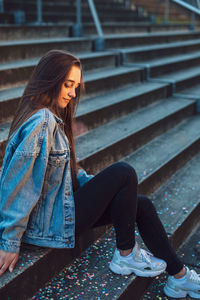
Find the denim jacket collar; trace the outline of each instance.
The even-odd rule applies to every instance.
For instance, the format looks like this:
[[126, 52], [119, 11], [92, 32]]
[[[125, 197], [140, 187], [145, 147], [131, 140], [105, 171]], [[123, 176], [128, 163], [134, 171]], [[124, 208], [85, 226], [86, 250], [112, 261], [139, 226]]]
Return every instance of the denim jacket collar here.
[[60, 118], [54, 113], [53, 114], [55, 118], [58, 123], [64, 125], [63, 120]]

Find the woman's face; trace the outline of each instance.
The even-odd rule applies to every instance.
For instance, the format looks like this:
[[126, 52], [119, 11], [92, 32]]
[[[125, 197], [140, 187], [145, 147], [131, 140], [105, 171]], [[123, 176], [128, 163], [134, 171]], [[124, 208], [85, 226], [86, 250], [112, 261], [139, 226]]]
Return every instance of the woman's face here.
[[75, 65], [73, 66], [72, 66], [70, 70], [61, 86], [60, 92], [57, 101], [58, 101], [58, 105], [59, 107], [64, 109], [72, 99], [76, 97], [76, 89], [80, 86], [81, 76], [81, 71], [79, 67]]

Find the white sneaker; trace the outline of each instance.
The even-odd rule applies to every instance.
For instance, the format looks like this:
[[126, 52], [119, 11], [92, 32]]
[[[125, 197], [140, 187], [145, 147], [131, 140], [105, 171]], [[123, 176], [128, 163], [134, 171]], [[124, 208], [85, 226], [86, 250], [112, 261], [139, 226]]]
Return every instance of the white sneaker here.
[[191, 298], [200, 299], [200, 275], [199, 275], [193, 270], [189, 270], [188, 266], [187, 268], [186, 266], [186, 274], [183, 278], [177, 279], [173, 277], [175, 276], [169, 276], [166, 284], [164, 288], [164, 293], [169, 297], [178, 298], [182, 298], [187, 296], [188, 294]]
[[158, 275], [165, 271], [166, 267], [166, 262], [160, 259], [155, 257], [150, 253], [144, 250], [145, 249], [140, 249], [139, 244], [138, 246], [137, 242], [131, 253], [127, 256], [121, 256], [119, 250], [117, 249], [115, 250], [114, 255], [110, 264], [110, 269], [115, 273], [123, 275], [128, 275], [132, 273], [134, 273], [138, 276], [147, 277], [153, 277]]

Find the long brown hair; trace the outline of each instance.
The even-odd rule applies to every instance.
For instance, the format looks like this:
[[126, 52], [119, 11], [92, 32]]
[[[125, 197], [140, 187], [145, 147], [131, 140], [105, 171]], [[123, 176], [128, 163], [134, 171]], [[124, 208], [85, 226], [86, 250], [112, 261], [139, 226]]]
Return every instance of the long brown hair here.
[[[75, 147], [72, 126], [74, 115], [80, 96], [81, 91], [83, 87], [82, 69], [80, 60], [75, 56], [70, 53], [60, 50], [51, 50], [44, 55], [40, 60], [38, 64], [35, 68], [31, 77], [24, 91], [9, 131], [9, 139], [12, 134], [15, 131], [32, 115], [41, 108], [48, 108], [60, 118], [64, 121], [64, 130], [69, 142], [71, 153], [70, 159], [73, 188], [75, 191], [78, 187], [77, 172], [78, 167], [75, 154]], [[61, 86], [70, 70], [73, 64], [80, 67], [81, 71], [81, 83], [76, 92], [76, 98], [69, 102], [66, 108], [61, 110], [58, 105], [57, 100], [61, 87]]]

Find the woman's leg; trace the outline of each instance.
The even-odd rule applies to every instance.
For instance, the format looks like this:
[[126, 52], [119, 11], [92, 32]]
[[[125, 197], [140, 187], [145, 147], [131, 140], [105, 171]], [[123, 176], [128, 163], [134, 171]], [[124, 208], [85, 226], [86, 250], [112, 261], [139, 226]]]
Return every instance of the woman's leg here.
[[140, 234], [145, 244], [148, 248], [155, 256], [160, 258], [167, 262], [167, 266], [166, 270], [170, 275], [174, 275], [180, 272], [183, 268], [183, 263], [180, 261], [171, 245], [164, 228], [156, 212], [155, 208], [150, 199], [144, 196], [140, 195], [138, 198], [138, 206], [136, 220]]
[[79, 234], [92, 227], [96, 224], [97, 226], [101, 216], [106, 215], [105, 220], [110, 213], [110, 218], [115, 229], [116, 235], [116, 243], [118, 249], [125, 250], [133, 248], [135, 244], [135, 225], [137, 206], [137, 177], [133, 168], [129, 165], [123, 162], [119, 162], [110, 166], [102, 171], [74, 193], [75, 207], [75, 219], [76, 233]]

